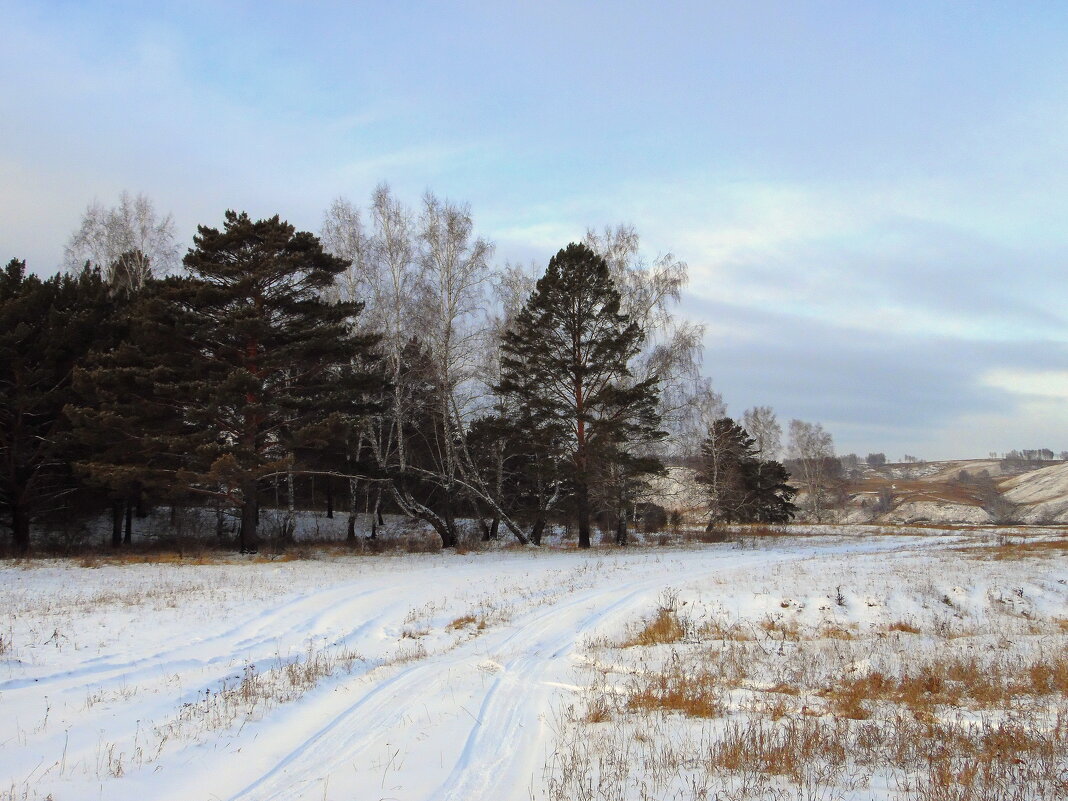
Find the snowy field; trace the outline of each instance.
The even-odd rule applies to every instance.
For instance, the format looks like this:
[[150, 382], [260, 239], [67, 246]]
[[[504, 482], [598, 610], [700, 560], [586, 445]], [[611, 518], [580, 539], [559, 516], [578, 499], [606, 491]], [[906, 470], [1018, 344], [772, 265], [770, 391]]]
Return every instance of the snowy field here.
[[[121, 564], [44, 560], [0, 566], [0, 800], [13, 799], [244, 799], [477, 799], [1006, 798], [1066, 797], [1068, 571], [1063, 548], [1000, 546], [982, 532], [879, 536], [770, 538], [752, 543], [600, 550], [501, 549], [495, 552], [352, 556], [329, 554], [310, 560]], [[1028, 747], [1007, 752], [1002, 795], [956, 795], [951, 780], [939, 796], [936, 771], [970, 755], [971, 740], [1000, 732]], [[972, 686], [974, 673], [987, 680], [982, 694]]]

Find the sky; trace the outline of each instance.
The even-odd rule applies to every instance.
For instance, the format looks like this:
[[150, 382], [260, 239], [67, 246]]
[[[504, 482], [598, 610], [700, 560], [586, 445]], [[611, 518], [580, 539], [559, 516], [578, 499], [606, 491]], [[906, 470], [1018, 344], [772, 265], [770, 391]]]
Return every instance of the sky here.
[[382, 180], [413, 205], [425, 190], [471, 205], [478, 232], [496, 242], [495, 260], [541, 263], [590, 227], [632, 223], [650, 258], [669, 251], [689, 264], [690, 284], [679, 311], [706, 325], [704, 368], [734, 416], [753, 405], [771, 405], [781, 418], [819, 422], [833, 435], [838, 453], [885, 452], [889, 458], [977, 458], [1018, 448], [1068, 449], [1068, 46], [1068, 4], [1061, 2], [803, 2], [627, 2], [181, 2], [0, 2], [0, 259], [22, 258], [40, 275], [58, 270], [66, 243], [91, 200], [114, 206], [122, 190], [144, 194], [173, 219], [186, 246], [198, 224], [220, 225], [226, 208], [283, 217], [302, 229], [318, 231], [326, 208], [339, 195], [363, 204]]

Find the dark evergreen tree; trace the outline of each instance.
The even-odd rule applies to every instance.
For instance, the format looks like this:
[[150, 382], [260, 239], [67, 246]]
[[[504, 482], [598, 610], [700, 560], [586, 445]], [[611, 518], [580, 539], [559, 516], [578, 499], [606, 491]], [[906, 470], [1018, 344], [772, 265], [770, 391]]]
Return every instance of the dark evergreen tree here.
[[327, 303], [321, 293], [348, 264], [324, 252], [317, 238], [275, 217], [254, 222], [246, 214], [227, 211], [222, 230], [201, 226], [184, 263], [190, 276], [160, 281], [139, 306], [130, 344], [86, 379], [97, 387], [138, 387], [137, 402], [124, 410], [112, 406], [113, 422], [130, 430], [138, 442], [121, 459], [103, 458], [88, 466], [97, 473], [142, 471], [141, 480], [161, 481], [234, 506], [241, 512], [240, 548], [251, 551], [256, 548], [259, 488], [263, 478], [294, 471], [293, 455], [326, 431], [341, 437], [350, 420], [372, 411], [381, 381], [369, 370], [375, 338], [355, 333], [353, 322], [361, 307], [359, 303]]
[[590, 547], [591, 489], [606, 462], [623, 458], [622, 443], [657, 438], [655, 404], [657, 390], [655, 378], [635, 383], [626, 364], [638, 353], [644, 336], [638, 325], [620, 312], [620, 296], [611, 279], [606, 262], [586, 246], [573, 243], [550, 259], [549, 267], [506, 335], [502, 347], [502, 380], [496, 389], [544, 428], [563, 431], [560, 445], [566, 455], [566, 471], [572, 490], [581, 548]]
[[776, 461], [759, 459], [754, 441], [743, 428], [730, 418], [724, 417], [713, 422], [701, 449], [702, 464], [696, 480], [706, 487], [709, 506], [709, 527], [724, 523], [774, 523], [787, 522], [797, 510], [791, 501], [797, 491], [787, 483], [789, 476], [782, 464]]
[[[129, 545], [132, 540], [134, 509], [144, 516], [149, 485], [136, 470], [91, 471], [86, 469], [86, 463], [124, 465], [136, 462], [137, 444], [122, 423], [130, 418], [130, 404], [138, 404], [137, 414], [142, 417], [146, 413], [140, 393], [132, 386], [122, 384], [131, 377], [129, 369], [118, 371], [98, 386], [86, 380], [87, 370], [102, 378], [96, 370], [102, 358], [123, 361], [116, 352], [129, 340], [132, 322], [131, 311], [136, 308], [135, 300], [151, 282], [151, 268], [148, 256], [139, 250], [123, 252], [104, 272], [113, 306], [110, 327], [97, 335], [92, 344], [93, 351], [74, 369], [74, 397], [64, 412], [72, 423], [69, 439], [69, 456], [81, 478], [107, 492], [112, 514], [112, 546]], [[173, 417], [170, 409], [162, 409], [162, 415]]]
[[75, 275], [61, 275], [43, 281], [26, 273], [25, 262], [12, 259], [0, 275], [0, 505], [9, 520], [16, 552], [22, 554], [30, 552], [30, 524], [38, 515], [50, 510], [76, 486], [68, 461], [67, 422], [62, 411], [70, 399], [73, 369], [93, 344], [106, 338], [112, 307], [99, 271], [86, 269]]
[[798, 511], [792, 501], [798, 490], [789, 484], [790, 475], [781, 461], [754, 459], [743, 463], [746, 484], [749, 489], [746, 502], [741, 509], [741, 522], [773, 524], [790, 522]]

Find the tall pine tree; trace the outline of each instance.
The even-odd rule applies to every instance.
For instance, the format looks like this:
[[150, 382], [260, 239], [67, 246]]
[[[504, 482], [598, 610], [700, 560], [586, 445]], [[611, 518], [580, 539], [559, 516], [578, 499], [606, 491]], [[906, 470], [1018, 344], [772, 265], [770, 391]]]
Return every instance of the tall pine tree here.
[[[505, 335], [502, 350], [502, 380], [496, 389], [524, 410], [523, 416], [538, 422], [540, 426], [565, 432], [560, 441], [573, 493], [580, 547], [590, 547], [591, 489], [607, 463], [631, 460], [623, 443], [632, 447], [661, 436], [655, 411], [656, 379], [634, 382], [627, 364], [639, 351], [644, 336], [638, 325], [620, 312], [620, 296], [611, 279], [606, 262], [586, 246], [572, 243], [551, 258], [547, 271]], [[642, 466], [655, 469], [654, 459]]]

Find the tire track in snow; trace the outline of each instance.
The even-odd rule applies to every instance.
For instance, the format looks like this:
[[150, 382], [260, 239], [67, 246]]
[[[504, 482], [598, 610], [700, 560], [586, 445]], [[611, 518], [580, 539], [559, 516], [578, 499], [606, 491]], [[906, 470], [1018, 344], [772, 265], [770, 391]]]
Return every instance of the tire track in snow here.
[[[285, 755], [272, 768], [230, 797], [230, 801], [278, 801], [300, 797], [301, 789], [318, 796], [320, 779], [353, 762], [355, 757], [381, 747], [385, 733], [411, 719], [422, 706], [427, 687], [448, 671], [463, 669], [471, 677], [490, 654], [514, 653], [483, 691], [478, 715], [473, 717], [445, 780], [426, 797], [438, 801], [509, 797], [519, 773], [526, 774], [527, 766], [517, 770], [516, 760], [539, 756], [536, 747], [540, 719], [554, 690], [542, 680], [554, 670], [562, 678], [571, 670], [571, 662], [560, 662], [589, 631], [599, 625], [628, 616], [646, 608], [662, 588], [695, 582], [721, 571], [706, 562], [688, 569], [683, 561], [681, 571], [661, 572], [662, 565], [634, 565], [659, 571], [621, 587], [617, 584], [595, 586], [513, 620], [506, 630], [483, 635], [443, 654], [425, 659], [376, 684]], [[808, 550], [770, 556], [761, 552], [730, 561], [729, 569], [745, 569], [760, 564], [812, 556]], [[575, 618], [586, 606], [594, 609]]]

